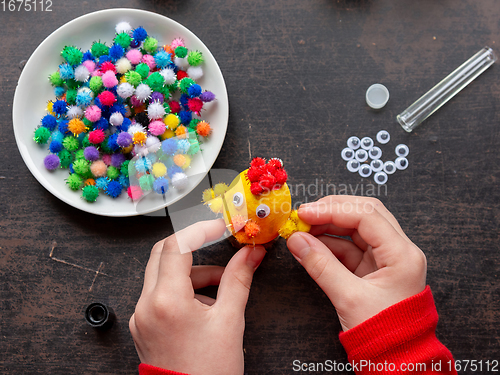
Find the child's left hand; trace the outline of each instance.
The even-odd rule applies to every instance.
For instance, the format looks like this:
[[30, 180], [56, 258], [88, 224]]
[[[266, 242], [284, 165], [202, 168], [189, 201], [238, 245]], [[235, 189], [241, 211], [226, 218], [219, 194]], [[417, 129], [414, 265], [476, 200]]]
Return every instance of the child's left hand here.
[[[175, 371], [192, 374], [205, 374], [232, 375], [243, 374], [244, 366], [243, 351], [244, 313], [254, 272], [266, 253], [263, 247], [244, 247], [235, 254], [226, 267], [206, 266], [192, 266], [192, 251], [196, 250], [206, 242], [212, 241], [221, 237], [226, 227], [222, 220], [214, 220], [195, 224], [157, 243], [153, 248], [146, 269], [142, 293], [129, 323], [130, 328], [141, 362], [158, 367]], [[195, 294], [194, 290], [206, 286], [220, 284], [216, 300]]]

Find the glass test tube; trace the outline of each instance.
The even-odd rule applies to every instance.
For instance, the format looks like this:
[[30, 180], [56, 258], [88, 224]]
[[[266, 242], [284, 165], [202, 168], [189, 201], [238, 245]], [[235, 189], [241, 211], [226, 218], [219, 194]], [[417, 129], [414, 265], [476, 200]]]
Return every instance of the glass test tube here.
[[478, 52], [435, 86], [404, 111], [397, 116], [397, 120], [406, 132], [410, 132], [459, 92], [472, 81], [496, 61], [497, 58], [492, 49], [488, 47], [485, 47]]

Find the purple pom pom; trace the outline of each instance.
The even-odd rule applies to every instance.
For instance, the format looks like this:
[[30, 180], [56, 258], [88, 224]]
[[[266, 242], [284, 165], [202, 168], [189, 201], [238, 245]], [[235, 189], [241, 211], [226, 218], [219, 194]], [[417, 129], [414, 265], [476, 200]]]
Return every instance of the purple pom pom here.
[[116, 153], [111, 155], [111, 163], [114, 167], [119, 168], [120, 168], [123, 163], [126, 159], [124, 154], [120, 153]]
[[151, 102], [153, 102], [157, 101], [161, 103], [164, 103], [164, 95], [162, 93], [158, 92], [153, 92], [151, 95]]
[[84, 158], [90, 161], [95, 161], [99, 159], [99, 152], [96, 147], [92, 146], [87, 146], [84, 151]]
[[204, 102], [210, 102], [214, 100], [216, 95], [209, 91], [205, 91], [200, 95], [200, 99]]
[[46, 169], [50, 170], [54, 170], [58, 168], [60, 164], [60, 160], [58, 156], [54, 154], [50, 154], [45, 157], [44, 162]]
[[132, 143], [132, 137], [129, 133], [125, 132], [122, 132], [118, 135], [116, 143], [121, 147], [127, 147], [131, 145]]

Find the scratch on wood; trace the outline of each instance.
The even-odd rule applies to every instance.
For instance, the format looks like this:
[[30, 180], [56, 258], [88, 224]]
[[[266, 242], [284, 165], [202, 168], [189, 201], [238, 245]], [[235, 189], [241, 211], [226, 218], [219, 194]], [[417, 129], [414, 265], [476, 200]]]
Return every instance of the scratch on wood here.
[[249, 124], [249, 130], [248, 143], [249, 159], [252, 160], [251, 145], [250, 140], [251, 124]]
[[57, 244], [56, 240], [52, 242], [51, 250], [48, 257], [54, 261], [80, 269], [90, 272], [98, 274], [105, 276], [112, 277], [106, 273], [100, 272], [101, 266], [103, 265], [102, 261], [98, 269], [99, 270], [95, 270], [69, 262], [66, 261], [62, 259], [56, 258], [53, 254]]
[[93, 279], [92, 283], [89, 289], [89, 292], [91, 292], [94, 284], [98, 275], [100, 274], [100, 270], [101, 270], [104, 264], [105, 263], [101, 262], [98, 268], [95, 272], [95, 275]]

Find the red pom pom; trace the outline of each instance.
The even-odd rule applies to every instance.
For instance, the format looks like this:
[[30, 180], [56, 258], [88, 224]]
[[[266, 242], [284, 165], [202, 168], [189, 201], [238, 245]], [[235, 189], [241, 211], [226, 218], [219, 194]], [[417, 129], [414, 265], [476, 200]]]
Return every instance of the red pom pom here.
[[287, 173], [284, 169], [280, 169], [275, 172], [276, 181], [280, 186], [286, 183], [287, 179]]
[[262, 175], [259, 182], [262, 188], [267, 191], [272, 190], [274, 186], [276, 183], [276, 179], [273, 175], [269, 174], [264, 174], [266, 175]]
[[111, 106], [115, 103], [116, 99], [114, 95], [114, 94], [109, 91], [104, 91], [98, 95], [98, 97], [102, 105], [109, 106]]
[[260, 168], [251, 168], [253, 167], [249, 168], [247, 172], [247, 176], [250, 182], [258, 182], [260, 177], [262, 174], [262, 172]]
[[111, 62], [109, 61], [107, 61], [101, 64], [100, 70], [104, 73], [111, 70], [112, 71], [116, 74], [116, 69], [115, 65]]
[[265, 165], [266, 163], [264, 159], [259, 157], [255, 157], [250, 163], [251, 167], [256, 168], [260, 167]]
[[189, 99], [188, 100], [188, 104], [189, 110], [193, 112], [198, 113], [200, 112], [203, 106], [203, 103], [201, 99], [197, 98], [191, 98]]
[[89, 142], [93, 144], [98, 144], [103, 142], [105, 138], [105, 134], [103, 130], [101, 129], [96, 129], [90, 132], [89, 131], [88, 138]]
[[170, 107], [170, 109], [172, 113], [176, 113], [180, 112], [181, 108], [179, 103], [175, 101], [172, 101], [168, 103]]
[[250, 189], [252, 194], [255, 195], [260, 195], [263, 191], [263, 189], [260, 183], [258, 182], [253, 182], [251, 185]]
[[188, 77], [188, 76], [187, 72], [186, 72], [182, 70], [178, 70], [177, 75], [177, 80], [179, 80], [179, 81], [184, 78]]
[[279, 169], [283, 167], [283, 164], [281, 160], [277, 158], [273, 158], [269, 160], [268, 165], [273, 167], [275, 169]]

